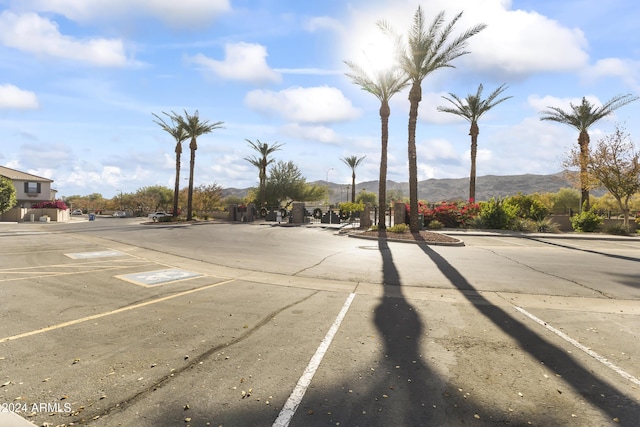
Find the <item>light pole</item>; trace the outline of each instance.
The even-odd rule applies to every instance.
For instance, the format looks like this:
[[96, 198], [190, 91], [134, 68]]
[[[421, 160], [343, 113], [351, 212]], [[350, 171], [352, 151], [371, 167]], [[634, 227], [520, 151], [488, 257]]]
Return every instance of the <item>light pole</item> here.
[[330, 197], [329, 186], [329, 182], [328, 180], [329, 176], [329, 172], [335, 170], [332, 168], [330, 168], [327, 170], [326, 179], [327, 195], [329, 207], [328, 213], [329, 219], [329, 224], [333, 223], [332, 222], [331, 209]]

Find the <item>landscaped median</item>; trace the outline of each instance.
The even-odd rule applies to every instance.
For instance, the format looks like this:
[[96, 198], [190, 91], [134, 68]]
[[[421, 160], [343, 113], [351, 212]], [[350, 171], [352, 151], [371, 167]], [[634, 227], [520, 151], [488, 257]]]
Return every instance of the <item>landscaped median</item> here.
[[437, 232], [425, 231], [421, 231], [417, 233], [412, 233], [407, 230], [401, 232], [386, 230], [368, 230], [366, 231], [360, 231], [350, 232], [347, 236], [358, 238], [373, 240], [383, 240], [395, 242], [399, 242], [421, 244], [447, 246], [464, 246], [464, 241], [451, 236]]

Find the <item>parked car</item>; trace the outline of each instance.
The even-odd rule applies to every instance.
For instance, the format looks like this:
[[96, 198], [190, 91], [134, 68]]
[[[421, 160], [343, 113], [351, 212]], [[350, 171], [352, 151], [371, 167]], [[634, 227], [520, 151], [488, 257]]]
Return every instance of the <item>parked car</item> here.
[[160, 218], [163, 217], [169, 216], [170, 215], [165, 212], [155, 212], [148, 215], [148, 218], [153, 220], [156, 221]]
[[126, 217], [126, 213], [123, 211], [115, 211], [112, 216], [115, 217], [122, 217], [122, 218]]
[[82, 210], [78, 209], [76, 209], [72, 211], [71, 215], [83, 215], [83, 214]]

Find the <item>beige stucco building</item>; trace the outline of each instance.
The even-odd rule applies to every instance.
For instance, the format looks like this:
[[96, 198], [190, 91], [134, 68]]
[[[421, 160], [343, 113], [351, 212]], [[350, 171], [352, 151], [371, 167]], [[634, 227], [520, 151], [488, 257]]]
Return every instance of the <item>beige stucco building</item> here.
[[12, 181], [16, 190], [17, 203], [14, 208], [0, 216], [0, 220], [7, 221], [24, 221], [34, 218], [38, 220], [42, 217], [48, 216], [54, 221], [68, 221], [69, 211], [57, 212], [52, 218], [51, 213], [49, 209], [32, 209], [32, 206], [38, 203], [46, 201], [51, 201], [55, 199], [56, 190], [51, 188], [53, 180], [2, 166], [0, 166], [0, 176], [6, 177]]

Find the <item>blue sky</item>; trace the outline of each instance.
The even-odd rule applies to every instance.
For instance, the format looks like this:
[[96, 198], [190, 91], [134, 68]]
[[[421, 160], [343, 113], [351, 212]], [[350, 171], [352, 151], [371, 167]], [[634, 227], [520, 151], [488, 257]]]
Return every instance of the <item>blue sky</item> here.
[[[348, 184], [351, 173], [339, 158], [354, 155], [367, 157], [357, 170], [357, 182], [378, 179], [380, 128], [378, 99], [354, 86], [345, 75], [344, 59], [372, 68], [382, 64], [387, 43], [375, 23], [384, 18], [401, 34], [408, 26], [419, 3], [423, 5], [428, 22], [442, 9], [449, 20], [460, 11], [465, 11], [456, 28], [460, 31], [482, 22], [489, 27], [469, 41], [470, 54], [453, 61], [454, 68], [440, 69], [425, 79], [417, 133], [419, 179], [468, 177], [469, 165], [468, 123], [436, 110], [449, 92], [465, 97], [483, 83], [485, 96], [503, 83], [509, 87], [503, 95], [512, 97], [481, 118], [477, 175], [546, 174], [560, 171], [562, 159], [577, 140], [577, 132], [566, 126], [539, 120], [539, 112], [549, 106], [567, 107], [585, 96], [597, 105], [619, 94], [640, 95], [640, 38], [636, 37], [640, 8], [636, 0], [524, 0], [431, 0], [425, 3], [411, 0], [334, 0], [310, 1], [237, 0], [0, 0], [0, 164], [53, 179], [59, 196], [97, 192], [109, 197], [150, 185], [173, 187], [175, 168], [174, 141], [153, 122], [152, 113], [198, 111], [202, 119], [225, 122], [224, 127], [198, 139], [195, 185], [216, 183], [226, 188], [257, 186], [258, 171], [243, 158], [253, 154], [245, 139], [285, 144], [275, 158], [297, 163], [308, 181], [323, 180]], [[407, 92], [401, 92], [391, 102], [388, 179], [407, 182]], [[640, 135], [640, 100], [619, 109], [615, 116], [592, 127], [591, 136], [593, 143], [623, 122], [634, 140]], [[183, 156], [182, 175], [187, 186], [188, 152]]]

